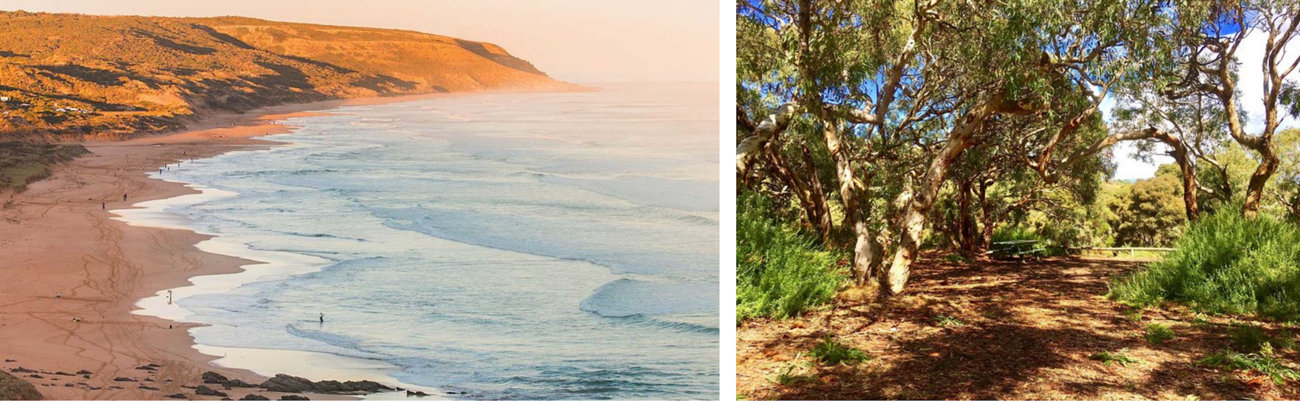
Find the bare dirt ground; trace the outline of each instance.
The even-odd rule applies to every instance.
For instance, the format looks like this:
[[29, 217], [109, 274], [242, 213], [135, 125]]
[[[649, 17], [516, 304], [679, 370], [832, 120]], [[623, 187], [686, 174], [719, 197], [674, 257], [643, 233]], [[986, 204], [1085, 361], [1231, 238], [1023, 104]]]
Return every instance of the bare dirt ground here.
[[[872, 298], [862, 302], [842, 293], [835, 308], [827, 307], [790, 320], [749, 320], [738, 326], [737, 391], [742, 398], [759, 399], [1300, 399], [1300, 384], [1294, 381], [1276, 385], [1265, 377], [1252, 373], [1215, 369], [1195, 362], [1229, 346], [1234, 323], [1256, 325], [1275, 336], [1288, 325], [1237, 316], [1206, 316], [1175, 305], [1139, 310], [1106, 299], [1108, 278], [1141, 267], [1141, 262], [1094, 259], [1053, 258], [1035, 262], [987, 261], [964, 264], [927, 261], [915, 267], [906, 294], [881, 303]], [[814, 363], [807, 353], [829, 333], [843, 344], [866, 352], [871, 359], [852, 365], [824, 366]], [[1167, 324], [1178, 336], [1172, 340], [1153, 345], [1144, 338], [1146, 326], [1153, 323]], [[1122, 351], [1137, 363], [1108, 365], [1088, 357], [1102, 351]], [[1300, 351], [1277, 350], [1278, 357], [1300, 370]]]

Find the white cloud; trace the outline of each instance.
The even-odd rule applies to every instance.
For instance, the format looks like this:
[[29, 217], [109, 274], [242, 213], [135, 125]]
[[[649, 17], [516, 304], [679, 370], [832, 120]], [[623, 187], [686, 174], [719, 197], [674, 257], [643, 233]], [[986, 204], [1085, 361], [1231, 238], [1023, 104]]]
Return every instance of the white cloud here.
[[1159, 165], [1164, 164], [1173, 163], [1174, 161], [1171, 157], [1162, 155], [1152, 157], [1152, 164], [1133, 158], [1137, 150], [1134, 142], [1122, 142], [1114, 146], [1114, 160], [1117, 166], [1114, 179], [1121, 180], [1131, 180], [1144, 179], [1153, 177]]

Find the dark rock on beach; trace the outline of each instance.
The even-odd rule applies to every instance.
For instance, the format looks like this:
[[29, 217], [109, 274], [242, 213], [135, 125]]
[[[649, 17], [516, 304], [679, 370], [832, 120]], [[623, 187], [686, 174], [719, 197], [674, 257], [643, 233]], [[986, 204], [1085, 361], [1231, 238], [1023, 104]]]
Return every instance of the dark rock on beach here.
[[228, 388], [254, 388], [258, 387], [258, 385], [246, 382], [239, 379], [232, 379], [223, 384]]
[[375, 382], [366, 380], [340, 382], [332, 380], [327, 380], [316, 382], [313, 391], [327, 393], [343, 393], [362, 392], [371, 393], [383, 391], [390, 391], [393, 389]]
[[20, 367], [10, 369], [10, 372], [15, 373], [36, 373], [36, 371], [34, 370], [24, 368], [20, 366]]
[[180, 399], [187, 399], [189, 398], [185, 395], [181, 393], [174, 393], [176, 394], [172, 394], [165, 396], [165, 398]]
[[113, 379], [113, 380], [117, 382], [137, 382], [137, 380], [135, 379], [123, 377], [117, 377]]
[[91, 372], [83, 369], [76, 372], [76, 374], [81, 375], [89, 375], [93, 373]]
[[202, 373], [201, 377], [204, 383], [209, 384], [227, 384], [230, 380], [224, 376], [218, 373], [210, 371]]
[[278, 374], [262, 383], [260, 387], [271, 391], [291, 393], [296, 393], [313, 390], [315, 386], [313, 382], [307, 379], [299, 377], [282, 374]]
[[139, 386], [139, 389], [143, 390], [156, 391], [160, 390], [159, 388], [148, 386], [143, 385]]
[[228, 395], [223, 392], [215, 390], [203, 385], [199, 385], [195, 390], [195, 394], [199, 395], [210, 396], [217, 396], [224, 397]]
[[393, 390], [391, 388], [375, 382], [366, 380], [341, 382], [333, 380], [326, 380], [318, 382], [313, 382], [304, 378], [282, 374], [278, 374], [260, 385], [261, 388], [272, 391], [290, 393], [310, 392], [325, 393], [356, 393], [360, 392], [369, 393]]
[[239, 399], [248, 401], [253, 400], [258, 400], [269, 401], [269, 398], [266, 397], [261, 395], [255, 394], [249, 394]]
[[306, 401], [310, 401], [310, 398], [304, 396], [294, 395], [288, 394], [290, 395], [282, 395], [279, 400], [291, 400]]

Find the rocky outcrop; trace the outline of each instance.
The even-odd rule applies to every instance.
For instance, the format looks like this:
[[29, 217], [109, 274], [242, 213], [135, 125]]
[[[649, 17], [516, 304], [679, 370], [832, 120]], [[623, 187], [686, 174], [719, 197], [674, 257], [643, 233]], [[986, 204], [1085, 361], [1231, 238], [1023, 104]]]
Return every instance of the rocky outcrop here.
[[272, 391], [291, 393], [298, 393], [306, 391], [312, 391], [315, 387], [315, 383], [307, 379], [299, 377], [282, 374], [278, 374], [267, 380], [260, 385], [261, 388]]
[[210, 371], [207, 371], [200, 376], [204, 384], [215, 384], [224, 385], [231, 381], [230, 379], [218, 373]]
[[271, 391], [290, 393], [312, 392], [316, 393], [339, 394], [370, 393], [385, 391], [391, 391], [394, 389], [375, 382], [366, 380], [341, 382], [333, 380], [327, 380], [315, 382], [304, 378], [282, 374], [278, 374], [263, 383], [258, 387]]

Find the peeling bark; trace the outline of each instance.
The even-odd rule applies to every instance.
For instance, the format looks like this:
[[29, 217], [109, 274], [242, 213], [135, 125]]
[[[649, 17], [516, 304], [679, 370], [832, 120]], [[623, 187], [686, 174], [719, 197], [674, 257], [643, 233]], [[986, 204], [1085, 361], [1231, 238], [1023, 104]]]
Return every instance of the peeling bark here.
[[901, 241], [886, 274], [882, 276], [882, 287], [887, 295], [901, 294], [910, 276], [910, 267], [918, 254], [927, 215], [950, 168], [963, 151], [974, 144], [973, 135], [983, 124], [986, 118], [997, 109], [990, 99], [985, 99], [977, 103], [961, 122], [950, 130], [947, 141], [939, 152], [932, 160], [921, 181], [921, 185], [906, 203], [905, 211], [900, 221]]
[[736, 149], [736, 163], [738, 183], [744, 182], [749, 173], [752, 163], [770, 140], [774, 137], [785, 131], [794, 115], [796, 107], [793, 103], [786, 103], [777, 108], [776, 113], [770, 115], [760, 123], [751, 135], [741, 140]]
[[871, 234], [866, 221], [863, 182], [856, 177], [852, 162], [852, 155], [837, 121], [825, 117], [823, 112], [822, 130], [829, 151], [835, 161], [837, 176], [840, 185], [839, 192], [846, 216], [844, 226], [852, 230], [855, 238], [853, 268], [855, 280], [859, 283], [864, 283], [874, 276], [880, 261], [880, 247]]

